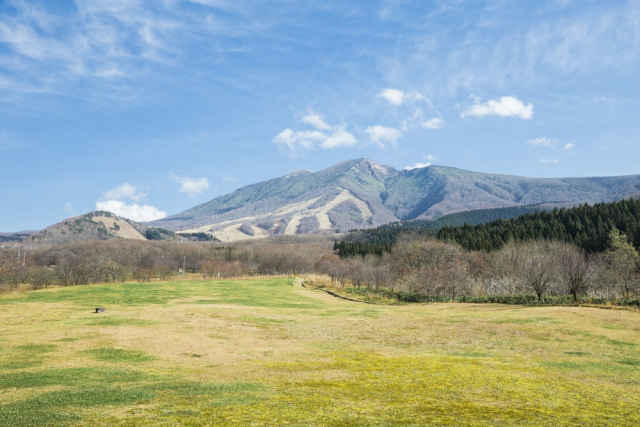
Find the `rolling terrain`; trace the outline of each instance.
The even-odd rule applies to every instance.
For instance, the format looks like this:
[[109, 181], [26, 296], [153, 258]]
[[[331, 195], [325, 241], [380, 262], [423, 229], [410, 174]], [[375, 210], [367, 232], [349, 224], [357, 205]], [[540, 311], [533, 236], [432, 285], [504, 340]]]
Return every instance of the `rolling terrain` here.
[[580, 204], [613, 201], [640, 195], [640, 175], [613, 177], [579, 178], [548, 178], [542, 179], [481, 173], [441, 166], [399, 171], [387, 165], [380, 165], [369, 159], [357, 159], [343, 162], [318, 172], [299, 170], [284, 176], [244, 187], [178, 214], [152, 222], [147, 225], [191, 233], [202, 232], [211, 234], [223, 241], [264, 238], [272, 235], [343, 231], [355, 228], [368, 228], [399, 221], [436, 219], [450, 214], [475, 210], [530, 206], [535, 205], [542, 209], [574, 206]]
[[[52, 426], [177, 425], [244, 426], [301, 425], [346, 426], [366, 425], [583, 426], [637, 426], [640, 421], [640, 319], [635, 311], [572, 307], [530, 307], [478, 304], [373, 305], [339, 299], [315, 289], [302, 287], [299, 278], [273, 278], [229, 281], [182, 281], [62, 287], [38, 291], [0, 295], [0, 321], [3, 326], [0, 364], [0, 426]], [[95, 314], [95, 307], [106, 307], [106, 313]]]
[[51, 244], [60, 244], [88, 240], [132, 239], [137, 240], [159, 240], [153, 237], [150, 231], [156, 231], [155, 235], [164, 240], [173, 240], [180, 239], [174, 233], [164, 230], [151, 228], [128, 219], [119, 217], [109, 212], [97, 211], [70, 218], [24, 238], [23, 243], [28, 243], [34, 246], [39, 246]]

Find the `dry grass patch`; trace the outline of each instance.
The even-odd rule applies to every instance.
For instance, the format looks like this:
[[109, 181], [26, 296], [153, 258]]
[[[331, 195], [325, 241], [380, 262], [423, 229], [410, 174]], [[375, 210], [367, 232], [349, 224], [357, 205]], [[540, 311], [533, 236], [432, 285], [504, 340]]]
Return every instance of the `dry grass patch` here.
[[[573, 307], [522, 307], [480, 304], [372, 305], [338, 299], [318, 290], [296, 286], [301, 283], [291, 278], [236, 281], [211, 281], [97, 285], [0, 296], [0, 425], [354, 425], [638, 425], [640, 421], [640, 313]], [[93, 314], [90, 307], [107, 306], [105, 314]]]

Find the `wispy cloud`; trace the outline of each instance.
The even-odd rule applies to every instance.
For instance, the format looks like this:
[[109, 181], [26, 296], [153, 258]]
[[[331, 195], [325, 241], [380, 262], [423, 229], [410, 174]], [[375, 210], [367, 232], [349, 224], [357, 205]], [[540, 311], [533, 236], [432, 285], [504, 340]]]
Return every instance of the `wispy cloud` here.
[[552, 140], [545, 137], [538, 137], [540, 138], [535, 138], [527, 140], [526, 143], [532, 146], [542, 146], [551, 148], [555, 149], [558, 142], [557, 140]]
[[71, 202], [67, 202], [63, 207], [63, 210], [71, 216], [73, 216], [75, 215], [75, 211]]
[[0, 151], [8, 151], [19, 150], [25, 148], [26, 146], [24, 143], [20, 142], [18, 138], [14, 136], [14, 135], [4, 131], [0, 131]]
[[406, 170], [412, 170], [427, 167], [431, 165], [433, 163], [427, 162], [416, 162], [416, 163], [410, 166], [407, 166], [402, 169]]
[[548, 158], [550, 159], [540, 159], [539, 161], [542, 163], [558, 163], [561, 161], [558, 159]]
[[434, 117], [422, 123], [422, 126], [425, 128], [434, 130], [442, 128], [445, 124], [445, 122], [442, 118], [436, 117]]
[[222, 178], [223, 181], [226, 182], [234, 182], [235, 180], [235, 178], [229, 175], [223, 175]]
[[146, 194], [138, 191], [136, 187], [128, 183], [125, 183], [120, 186], [109, 190], [103, 194], [103, 199], [114, 199], [118, 200], [123, 199], [129, 199], [134, 201], [138, 201], [146, 197]]
[[319, 114], [311, 111], [301, 118], [301, 122], [316, 128], [316, 130], [311, 130], [295, 131], [289, 128], [285, 129], [273, 138], [273, 142], [289, 151], [290, 157], [295, 157], [307, 150], [311, 150], [316, 148], [329, 149], [352, 146], [356, 145], [358, 142], [354, 135], [346, 130], [346, 125], [328, 125]]
[[389, 104], [396, 107], [402, 105], [406, 103], [411, 103], [419, 101], [426, 101], [426, 98], [421, 94], [417, 92], [411, 92], [407, 93], [401, 90], [392, 88], [384, 88], [378, 95], [378, 97], [385, 99]]
[[381, 125], [377, 125], [373, 126], [367, 127], [365, 131], [369, 136], [370, 141], [380, 147], [380, 148], [385, 149], [390, 146], [390, 147], [395, 148], [397, 144], [397, 140], [404, 134], [398, 129], [389, 127], [385, 127]]
[[563, 148], [566, 150], [567, 150], [571, 149], [575, 147], [575, 144], [571, 143], [566, 143]]
[[208, 180], [204, 177], [198, 178], [194, 178], [183, 176], [177, 175], [171, 172], [169, 177], [174, 180], [180, 184], [179, 192], [184, 193], [190, 196], [195, 196], [202, 193], [210, 187]]
[[328, 131], [332, 130], [332, 126], [328, 125], [324, 120], [322, 116], [312, 111], [311, 111], [300, 120], [304, 123], [308, 124], [317, 129], [324, 131]]
[[472, 104], [463, 110], [461, 117], [463, 118], [471, 116], [481, 117], [491, 115], [503, 117], [516, 117], [527, 120], [533, 116], [533, 105], [529, 103], [526, 105], [521, 101], [515, 97], [511, 96], [503, 96], [498, 99], [493, 99], [483, 103], [480, 97], [472, 97]]
[[19, 0], [7, 0], [11, 8], [0, 19], [0, 41], [5, 47], [0, 53], [0, 61], [3, 65], [4, 79], [12, 83], [5, 86], [0, 80], [0, 90], [16, 92], [36, 92], [68, 95], [72, 88], [84, 88], [83, 95], [95, 94], [96, 98], [128, 99], [136, 94], [140, 85], [133, 85], [133, 80], [145, 84], [149, 75], [164, 75], [164, 79], [171, 78], [170, 70], [174, 67], [182, 68], [184, 74], [191, 71], [183, 62], [188, 54], [190, 42], [207, 37], [213, 41], [210, 45], [214, 51], [224, 51], [224, 44], [215, 42], [218, 37], [239, 35], [248, 26], [217, 20], [214, 25], [211, 21], [214, 12], [224, 5], [222, 1], [202, 1], [206, 11], [196, 13], [183, 2], [169, 1], [156, 2], [140, 1], [125, 1], [77, 0], [72, 8], [52, 7], [46, 2], [35, 5]]
[[427, 154], [427, 155], [422, 156], [422, 159], [426, 161], [422, 162], [417, 162], [412, 165], [404, 167], [403, 170], [412, 170], [426, 167], [431, 166], [433, 161], [434, 162], [438, 160], [436, 157], [431, 154]]

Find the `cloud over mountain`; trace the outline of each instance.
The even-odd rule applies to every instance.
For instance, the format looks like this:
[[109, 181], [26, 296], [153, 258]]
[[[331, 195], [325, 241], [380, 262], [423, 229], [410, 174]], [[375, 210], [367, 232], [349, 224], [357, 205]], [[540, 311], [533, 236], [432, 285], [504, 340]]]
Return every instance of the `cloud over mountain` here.
[[128, 183], [124, 183], [123, 185], [107, 191], [103, 194], [101, 200], [97, 201], [95, 205], [97, 210], [111, 212], [117, 215], [136, 221], [151, 221], [163, 218], [167, 216], [166, 212], [155, 207], [146, 204], [128, 203], [126, 200], [137, 202], [146, 197], [144, 193], [139, 192], [136, 187]]

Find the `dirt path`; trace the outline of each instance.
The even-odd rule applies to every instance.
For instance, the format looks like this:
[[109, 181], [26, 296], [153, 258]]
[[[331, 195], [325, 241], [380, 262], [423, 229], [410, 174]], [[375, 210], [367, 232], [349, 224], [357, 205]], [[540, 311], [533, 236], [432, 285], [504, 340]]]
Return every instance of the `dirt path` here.
[[296, 277], [293, 284], [294, 287], [303, 288], [309, 291], [318, 290], [323, 292], [335, 298], [341, 299], [346, 301], [362, 303], [371, 304], [376, 304], [374, 303], [355, 299], [343, 296], [335, 293], [331, 291], [320, 288], [311, 289], [313, 288], [307, 288], [304, 284], [304, 278]]

